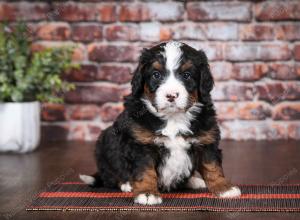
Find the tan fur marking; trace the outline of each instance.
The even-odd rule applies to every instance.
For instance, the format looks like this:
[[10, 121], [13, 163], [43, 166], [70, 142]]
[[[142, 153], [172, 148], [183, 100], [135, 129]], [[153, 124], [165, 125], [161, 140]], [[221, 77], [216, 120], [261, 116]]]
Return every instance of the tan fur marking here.
[[215, 128], [213, 128], [209, 130], [201, 133], [199, 137], [199, 140], [200, 144], [206, 145], [211, 144], [215, 142], [217, 137], [216, 138], [216, 133], [217, 133]]
[[232, 184], [228, 181], [226, 180], [224, 176], [222, 167], [216, 163], [214, 162], [210, 163], [203, 163], [200, 169], [200, 172], [210, 192], [211, 192], [217, 195], [221, 195], [219, 194], [228, 190], [232, 187]]
[[189, 94], [188, 100], [188, 104], [186, 108], [186, 110], [193, 106], [193, 104], [197, 102], [198, 100], [198, 93], [197, 91], [193, 91], [193, 92]]
[[146, 169], [143, 173], [142, 179], [134, 182], [133, 183], [133, 191], [134, 195], [142, 194], [147, 193], [155, 195], [159, 195], [159, 193], [157, 183], [158, 179], [156, 171], [153, 165], [152, 165]]
[[187, 140], [188, 141], [191, 143], [194, 143], [198, 145], [206, 145], [211, 144], [216, 142], [217, 136], [217, 128], [214, 127], [207, 131], [202, 131], [198, 136], [194, 137], [188, 137]]
[[153, 102], [155, 97], [154, 93], [151, 93], [147, 85], [145, 83], [144, 88], [144, 93], [145, 97], [147, 97], [152, 104]]
[[147, 129], [135, 124], [135, 125], [132, 126], [132, 131], [133, 135], [137, 141], [143, 144], [153, 144], [156, 137], [155, 134], [148, 130]]
[[193, 66], [193, 64], [189, 59], [187, 62], [182, 65], [181, 66], [181, 71], [184, 71], [188, 69]]
[[155, 61], [152, 65], [155, 69], [159, 70], [163, 70], [163, 65], [157, 61]]

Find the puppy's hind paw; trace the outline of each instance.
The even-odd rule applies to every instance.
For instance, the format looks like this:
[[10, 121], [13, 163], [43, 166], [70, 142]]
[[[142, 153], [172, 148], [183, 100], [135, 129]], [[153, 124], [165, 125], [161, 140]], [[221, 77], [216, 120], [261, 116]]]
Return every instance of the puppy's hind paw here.
[[159, 196], [151, 194], [139, 194], [134, 200], [134, 202], [142, 205], [152, 205], [161, 204], [162, 202], [162, 198]]

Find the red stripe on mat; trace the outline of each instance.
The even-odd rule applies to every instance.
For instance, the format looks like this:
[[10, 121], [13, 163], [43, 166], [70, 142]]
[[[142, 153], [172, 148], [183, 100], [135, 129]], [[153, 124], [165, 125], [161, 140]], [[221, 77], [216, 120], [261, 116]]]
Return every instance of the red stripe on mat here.
[[288, 210], [295, 211], [300, 210], [300, 207], [292, 208], [287, 208], [267, 207], [254, 207], [254, 206], [242, 208], [240, 207], [235, 208], [237, 207], [222, 208], [211, 206], [185, 206], [181, 207], [177, 206], [149, 206], [138, 205], [134, 206], [119, 206], [105, 207], [101, 206], [97, 207], [83, 206], [36, 206], [28, 207], [27, 211], [28, 210], [33, 209], [95, 209], [93, 210], [99, 209], [103, 209], [107, 210], [112, 209], [131, 209], [129, 210], [136, 209], [144, 209], [142, 208], [149, 209], [177, 209], [175, 208], [182, 209], [186, 209], [184, 208], [191, 209], [197, 209], [202, 210], [206, 209], [222, 211], [234, 210], [236, 211], [251, 210], [255, 209], [256, 210], [263, 210], [261, 211], [270, 210], [281, 210], [285, 211]]
[[[97, 198], [124, 198], [133, 197], [133, 193], [126, 193], [122, 192], [118, 193], [106, 193], [86, 192], [41, 192], [38, 197], [49, 198], [57, 197], [70, 198], [79, 197], [84, 198], [82, 197]], [[300, 198], [300, 194], [242, 194], [241, 197], [237, 198], [230, 198], [233, 199], [298, 199]], [[161, 194], [162, 198], [184, 198], [188, 199], [199, 198], [220, 198], [215, 196], [210, 193], [189, 194], [187, 193], [170, 193], [168, 194]]]
[[[268, 186], [272, 187], [273, 186], [277, 187], [282, 186], [280, 187], [289, 186], [300, 186], [300, 184], [294, 183], [296, 184], [290, 184], [286, 183], [288, 184], [272, 184], [268, 185], [264, 184], [240, 184], [242, 185], [238, 184], [237, 186], [250, 187], [264, 186]], [[69, 181], [71, 182], [63, 182], [58, 184], [61, 185], [85, 185], [89, 186], [86, 183], [74, 181], [74, 182]]]

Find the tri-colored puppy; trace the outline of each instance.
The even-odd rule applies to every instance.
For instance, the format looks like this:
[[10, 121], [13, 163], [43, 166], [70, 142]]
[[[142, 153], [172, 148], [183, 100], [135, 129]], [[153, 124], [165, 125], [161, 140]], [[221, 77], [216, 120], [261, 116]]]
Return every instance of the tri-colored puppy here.
[[210, 93], [213, 87], [214, 83], [206, 55], [202, 50], [198, 51], [183, 43], [171, 41], [167, 43], [162, 43], [149, 49], [144, 49], [140, 57], [139, 63], [132, 80], [132, 94], [126, 97], [125, 109], [111, 127], [107, 128], [100, 136], [96, 148], [96, 156], [98, 171], [94, 176], [79, 175], [84, 182], [93, 186], [118, 187], [125, 192], [133, 192], [135, 196], [135, 202], [140, 204], [149, 205], [158, 204], [162, 202], [159, 192], [184, 187], [195, 189], [208, 186], [209, 191], [221, 197], [236, 197], [241, 195], [240, 189], [226, 180], [223, 173], [221, 152], [218, 148], [220, 137], [220, 132], [217, 124], [214, 106], [212, 102]]

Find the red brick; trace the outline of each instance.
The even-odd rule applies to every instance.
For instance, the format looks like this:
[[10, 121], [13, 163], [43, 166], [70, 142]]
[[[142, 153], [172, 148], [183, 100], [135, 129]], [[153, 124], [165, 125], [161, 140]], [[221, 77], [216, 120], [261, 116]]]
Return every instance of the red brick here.
[[212, 97], [214, 100], [227, 101], [237, 101], [252, 100], [253, 98], [253, 87], [251, 84], [241, 83], [218, 82], [217, 82], [212, 92]]
[[118, 83], [126, 83], [130, 81], [132, 77], [132, 68], [131, 68], [128, 66], [120, 66], [108, 64], [101, 64], [100, 68], [97, 75], [97, 80], [105, 80]]
[[89, 123], [87, 127], [89, 135], [89, 139], [87, 140], [92, 141], [96, 141], [100, 135], [102, 131], [101, 127], [98, 125], [90, 124]]
[[288, 128], [288, 136], [290, 139], [299, 140], [300, 140], [300, 123], [296, 122], [294, 123], [289, 124], [287, 130]]
[[160, 39], [160, 26], [159, 24], [155, 22], [150, 22], [152, 23], [144, 23], [140, 24], [140, 30], [141, 40], [143, 41], [158, 42]]
[[225, 120], [231, 120], [236, 119], [238, 115], [237, 112], [236, 103], [228, 102], [215, 102], [215, 106], [217, 113], [217, 118], [222, 121]]
[[42, 106], [41, 116], [43, 121], [64, 121], [66, 120], [66, 116], [65, 109], [64, 105], [60, 104], [52, 104], [44, 103]]
[[206, 54], [210, 62], [211, 61], [216, 61], [223, 60], [223, 45], [220, 43], [214, 43], [200, 42], [190, 41], [192, 42], [187, 41], [184, 43], [186, 43], [194, 48], [199, 50], [199, 49], [203, 50]]
[[270, 44], [272, 43], [264, 44], [254, 44], [250, 43], [252, 44], [236, 44], [226, 45], [225, 52], [225, 56], [227, 60], [234, 61], [249, 61], [260, 60], [264, 61], [281, 60], [287, 60], [291, 58], [291, 52], [288, 46], [288, 44]]
[[96, 40], [102, 40], [103, 34], [103, 28], [101, 25], [91, 24], [74, 24], [72, 30], [72, 39], [76, 41], [82, 41], [86, 42]]
[[294, 103], [282, 103], [275, 106], [273, 115], [273, 119], [278, 120], [300, 120], [300, 103], [298, 102]]
[[38, 39], [47, 40], [67, 40], [70, 38], [71, 32], [70, 26], [66, 23], [59, 22], [51, 23], [40, 23], [36, 33]]
[[237, 40], [238, 38], [238, 28], [237, 24], [233, 23], [209, 23], [211, 24], [206, 24], [204, 28], [205, 32], [205, 36], [206, 35], [208, 40]]
[[239, 119], [248, 120], [260, 120], [265, 119], [271, 116], [271, 109], [269, 105], [265, 103], [261, 102], [241, 102], [243, 103], [238, 103], [238, 117]]
[[92, 61], [104, 62], [107, 61], [136, 61], [139, 55], [139, 52], [138, 52], [136, 47], [129, 45], [108, 45], [100, 44], [94, 43], [96, 44], [90, 44], [88, 47], [89, 59]]
[[40, 3], [36, 2], [32, 3], [24, 2], [18, 2], [12, 3], [0, 2], [0, 21], [14, 21], [18, 20], [35, 21], [40, 20], [47, 19], [47, 15], [50, 9], [47, 3]]
[[120, 86], [121, 90], [121, 96], [123, 97], [128, 96], [131, 92], [131, 86], [129, 84], [125, 84]]
[[73, 124], [70, 129], [69, 136], [68, 134], [68, 139], [75, 140], [85, 140], [87, 139], [87, 135], [88, 131], [87, 132], [86, 124]]
[[73, 120], [92, 120], [96, 118], [98, 114], [99, 110], [98, 106], [96, 105], [71, 105], [69, 106], [68, 106], [67, 110], [69, 117]]
[[105, 5], [101, 5], [98, 7], [99, 17], [99, 21], [104, 22], [115, 22], [117, 17], [116, 10], [116, 6], [111, 4], [103, 4]]
[[270, 40], [274, 39], [274, 35], [273, 31], [274, 27], [270, 25], [258, 24], [249, 24], [245, 25], [241, 25], [239, 31], [239, 35], [241, 40], [250, 41], [269, 40]]
[[66, 140], [68, 139], [69, 129], [70, 129], [68, 125], [56, 125], [46, 124], [42, 124], [41, 131], [41, 137], [43, 141], [57, 141]]
[[114, 121], [117, 117], [124, 109], [124, 107], [122, 103], [121, 104], [117, 103], [107, 103], [102, 106], [101, 105], [100, 112], [100, 116], [102, 120], [102, 121], [107, 122]]
[[298, 23], [292, 23], [290, 24], [286, 24], [278, 25], [275, 30], [276, 36], [277, 39], [282, 40], [290, 40], [288, 41], [295, 40], [300, 40], [300, 24]]
[[255, 121], [223, 121], [221, 124], [221, 131], [222, 137], [223, 139], [246, 140], [254, 139], [259, 140], [267, 140], [286, 139], [287, 137], [287, 132], [286, 127], [284, 124], [278, 123], [268, 122], [270, 123], [263, 121], [259, 122]]
[[300, 18], [300, 2], [298, 1], [269, 1], [265, 2], [257, 3], [255, 6], [254, 14], [257, 20], [267, 21], [292, 20], [299, 20]]
[[225, 57], [227, 60], [234, 61], [253, 61], [257, 59], [258, 50], [258, 46], [254, 44], [237, 44], [231, 45], [227, 44], [225, 48]]
[[243, 21], [250, 21], [251, 17], [251, 6], [249, 3], [241, 2], [189, 2], [188, 4], [187, 2], [187, 7], [188, 19], [195, 21], [201, 21], [220, 20]]
[[295, 60], [299, 60], [300, 62], [300, 44], [296, 44], [298, 45], [295, 45], [294, 50], [294, 56]]
[[268, 66], [268, 75], [269, 77], [274, 79], [289, 80], [298, 79], [300, 76], [300, 70], [299, 68], [299, 73], [297, 73], [297, 70], [295, 65], [287, 63], [288, 64], [282, 63], [273, 63]]
[[121, 95], [122, 89], [116, 85], [106, 83], [102, 83], [99, 85], [89, 85], [76, 86], [76, 89], [67, 93], [65, 97], [66, 101], [70, 103], [97, 103], [101, 104], [107, 102], [112, 102], [121, 101], [123, 97]]
[[121, 5], [120, 14], [120, 18], [119, 16], [120, 21], [138, 21], [136, 22], [153, 20], [166, 21], [178, 21], [183, 19], [184, 10], [183, 3], [177, 2], [162, 2], [158, 3], [154, 2], [150, 2], [146, 3], [124, 4]]
[[256, 137], [256, 133], [255, 126], [250, 126], [249, 123], [238, 121], [223, 121], [220, 123], [221, 135], [222, 139], [225, 140], [229, 139], [230, 140], [234, 139], [235, 140], [244, 140], [253, 139]]
[[79, 61], [77, 62], [84, 61], [86, 59], [85, 54], [85, 50], [86, 50], [85, 46], [84, 46], [81, 44], [76, 44], [75, 43], [74, 48], [72, 56], [72, 60], [75, 61]]
[[168, 41], [172, 39], [173, 33], [172, 29], [167, 27], [161, 27], [160, 30], [160, 41]]
[[258, 97], [258, 99], [265, 100], [270, 102], [273, 104], [275, 104], [281, 101], [290, 100], [296, 100], [300, 98], [300, 83], [296, 82], [260, 82], [255, 85], [255, 87], [256, 93]]
[[258, 59], [263, 61], [278, 60], [289, 60], [291, 57], [291, 52], [289, 48], [288, 44], [277, 44], [279, 45], [273, 44], [264, 44], [266, 45], [262, 45], [260, 49], [260, 53], [257, 54], [259, 54]]
[[237, 40], [238, 38], [238, 28], [237, 24], [233, 23], [222, 23], [218, 22], [216, 23], [211, 23], [207, 24], [201, 23], [202, 24], [196, 23], [179, 23], [178, 25], [174, 25], [172, 28], [174, 35], [174, 39], [180, 40], [184, 39], [189, 40]]
[[172, 30], [174, 34], [173, 38], [176, 40], [205, 40], [206, 38], [204, 27], [204, 25], [202, 25], [194, 23], [182, 23], [172, 26]]
[[295, 66], [295, 70], [296, 78], [299, 79], [300, 77], [300, 64], [296, 64]]
[[233, 65], [233, 78], [238, 80], [245, 81], [254, 81], [260, 79], [264, 76], [265, 76], [268, 68], [266, 64], [261, 64], [243, 63], [237, 63]]
[[210, 63], [210, 68], [214, 78], [214, 80], [218, 81], [222, 81], [231, 79], [232, 77], [232, 64], [230, 63], [217, 62], [214, 62]]
[[52, 17], [58, 20], [73, 21], [91, 21], [96, 20], [98, 11], [96, 5], [92, 3], [82, 3], [66, 2], [64, 3], [54, 3], [53, 6], [53, 10]]
[[150, 13], [149, 8], [145, 7], [145, 5], [141, 4], [123, 4], [122, 6], [121, 4], [119, 19], [121, 21], [138, 21], [136, 22], [143, 21], [149, 21], [150, 19]]
[[138, 25], [134, 24], [131, 24], [127, 25], [124, 24], [120, 25], [114, 25], [106, 27], [105, 32], [106, 39], [110, 41], [122, 40], [127, 41], [135, 41], [139, 39], [140, 38], [139, 29]]
[[81, 64], [79, 69], [72, 69], [71, 71], [65, 74], [65, 78], [69, 81], [87, 82], [91, 82], [95, 80], [96, 78], [98, 69], [97, 66], [90, 64]]

